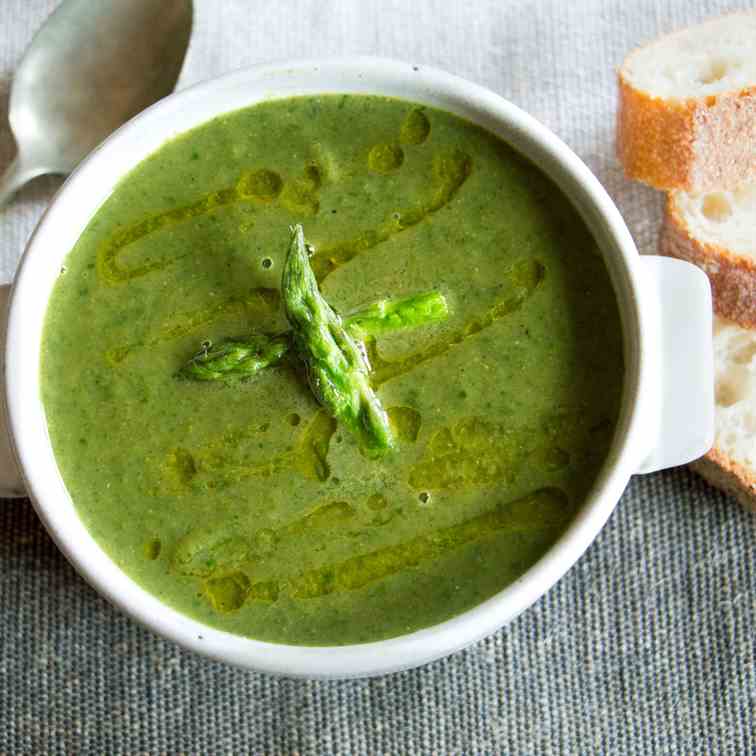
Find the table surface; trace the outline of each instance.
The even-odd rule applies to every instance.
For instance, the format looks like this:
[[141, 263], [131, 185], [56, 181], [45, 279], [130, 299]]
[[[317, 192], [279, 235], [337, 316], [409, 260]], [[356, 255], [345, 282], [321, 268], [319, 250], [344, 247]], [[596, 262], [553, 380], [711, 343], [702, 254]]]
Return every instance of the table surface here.
[[[234, 752], [277, 753], [460, 753], [743, 754], [756, 752], [756, 623], [756, 519], [684, 468], [633, 479], [611, 520], [582, 559], [552, 591], [508, 627], [467, 650], [420, 669], [373, 680], [328, 683], [280, 679], [244, 672], [189, 654], [134, 624], [91, 590], [58, 553], [27, 501], [0, 501], [0, 753]], [[490, 0], [289, 0], [285, 3], [232, 0], [195, 0], [197, 24], [179, 87], [252, 63], [289, 57], [370, 53], [437, 66], [492, 88], [533, 114], [569, 143], [599, 177], [621, 209], [642, 252], [655, 251], [661, 200], [656, 192], [625, 182], [613, 153], [614, 71], [630, 48], [657, 35], [725, 11], [753, 5], [712, 0], [538, 0], [534, 2]], [[34, 31], [57, 3], [52, 0], [2, 0], [0, 7], [0, 110], [5, 113], [11, 74]], [[42, 177], [22, 191], [13, 206], [0, 213], [0, 270], [9, 280], [27, 237], [61, 180]], [[15, 147], [5, 117], [0, 124], [0, 168], [9, 162]]]

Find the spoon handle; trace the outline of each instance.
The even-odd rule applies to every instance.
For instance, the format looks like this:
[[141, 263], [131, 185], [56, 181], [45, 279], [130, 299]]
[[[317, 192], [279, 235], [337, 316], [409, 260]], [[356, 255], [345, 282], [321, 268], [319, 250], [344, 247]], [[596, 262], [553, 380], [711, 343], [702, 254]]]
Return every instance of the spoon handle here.
[[35, 177], [48, 172], [46, 168], [27, 165], [22, 162], [20, 155], [17, 155], [9, 165], [0, 179], [0, 208], [6, 205], [17, 191], [26, 183]]

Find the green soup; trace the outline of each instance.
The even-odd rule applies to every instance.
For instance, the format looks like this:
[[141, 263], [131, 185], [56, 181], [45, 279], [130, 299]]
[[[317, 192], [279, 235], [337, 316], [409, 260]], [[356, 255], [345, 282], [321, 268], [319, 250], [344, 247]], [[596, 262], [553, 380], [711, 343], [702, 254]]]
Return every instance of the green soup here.
[[[167, 143], [124, 178], [95, 216], [70, 254], [50, 299], [42, 350], [42, 395], [57, 463], [82, 519], [96, 540], [128, 575], [167, 604], [211, 626], [262, 640], [311, 645], [355, 643], [391, 637], [444, 621], [495, 594], [535, 563], [566, 528], [587, 495], [605, 458], [618, 414], [623, 372], [621, 330], [612, 287], [594, 240], [569, 202], [537, 169], [488, 132], [448, 113], [378, 96], [321, 96], [273, 101], [222, 116]], [[451, 308], [448, 320], [378, 337], [366, 344], [379, 396], [398, 439], [396, 450], [378, 459], [365, 457], [352, 436], [317, 405], [300, 370], [288, 361], [240, 384], [202, 383], [176, 379], [177, 371], [205, 340], [286, 329], [278, 287], [292, 223], [303, 223], [323, 294], [338, 311], [347, 314], [380, 298], [441, 290]]]

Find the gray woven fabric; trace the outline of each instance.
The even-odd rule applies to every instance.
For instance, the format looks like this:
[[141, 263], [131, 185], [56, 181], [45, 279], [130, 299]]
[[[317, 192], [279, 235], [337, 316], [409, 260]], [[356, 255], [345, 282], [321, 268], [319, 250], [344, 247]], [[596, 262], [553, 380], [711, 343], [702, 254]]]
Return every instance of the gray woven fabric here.
[[749, 754], [755, 751], [756, 665], [754, 642], [756, 581], [754, 519], [688, 472], [679, 471], [635, 479], [610, 522], [584, 557], [552, 591], [505, 630], [467, 650], [418, 670], [371, 680], [327, 683], [283, 680], [241, 671], [188, 654], [133, 624], [85, 585], [59, 554], [27, 504], [4, 506], [0, 519], [0, 752], [71, 753], [134, 752], [356, 754], [500, 753], [513, 754]]
[[[584, 557], [550, 593], [503, 631], [465, 651], [421, 669], [373, 680], [330, 683], [283, 680], [244, 672], [185, 653], [129, 621], [91, 590], [60, 556], [27, 502], [0, 502], [0, 753], [125, 753], [474, 754], [756, 754], [756, 566], [756, 519], [684, 469], [634, 479], [609, 523]], [[239, 66], [271, 58], [359, 52], [385, 55], [436, 65], [487, 85], [526, 108], [563, 137], [585, 159], [615, 197], [643, 251], [654, 250], [660, 201], [652, 191], [625, 183], [613, 156], [613, 70], [633, 44], [718, 12], [752, 5], [711, 0], [611, 0], [512, 2], [293, 0], [285, 3], [197, 0], [197, 26], [181, 86]], [[42, 178], [23, 192], [14, 206], [0, 215], [0, 270], [9, 277], [25, 240], [58, 181]], [[50, 0], [4, 0], [0, 5], [0, 79], [7, 80], [31, 33], [55, 3]], [[6, 124], [0, 124], [0, 166], [10, 159], [12, 144]]]

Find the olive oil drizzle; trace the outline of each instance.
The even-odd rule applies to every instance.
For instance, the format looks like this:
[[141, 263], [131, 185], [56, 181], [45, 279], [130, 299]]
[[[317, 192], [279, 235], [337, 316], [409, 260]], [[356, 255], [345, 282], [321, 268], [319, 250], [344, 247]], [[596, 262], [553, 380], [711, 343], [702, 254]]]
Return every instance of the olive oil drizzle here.
[[311, 265], [320, 284], [327, 276], [359, 255], [375, 247], [421, 222], [448, 204], [470, 175], [472, 168], [472, 162], [469, 156], [460, 150], [435, 154], [432, 162], [435, 187], [427, 200], [413, 207], [402, 209], [390, 214], [384, 222], [375, 228], [364, 231], [352, 238], [322, 247], [315, 244], [315, 252], [311, 259]]
[[[185, 484], [198, 484], [211, 489], [225, 487], [249, 478], [265, 478], [292, 469], [309, 478], [323, 482], [330, 476], [330, 468], [327, 461], [328, 447], [336, 428], [336, 422], [321, 408], [315, 414], [299, 436], [294, 449], [279, 453], [266, 460], [229, 460], [231, 446], [227, 443], [220, 444], [213, 442], [194, 454], [183, 448], [179, 456], [172, 449], [163, 464], [161, 489], [166, 490], [165, 481], [175, 481], [177, 477], [175, 465], [180, 459], [183, 470], [187, 469], [186, 457], [191, 458], [193, 473], [183, 478]], [[371, 380], [375, 387], [408, 373], [425, 363], [442, 355], [522, 307], [546, 277], [544, 265], [536, 261], [523, 260], [515, 263], [503, 274], [502, 285], [506, 293], [498, 302], [479, 318], [468, 321], [462, 328], [436, 340], [420, 351], [394, 361], [388, 361], [381, 357], [374, 338], [365, 341], [368, 359], [372, 367]], [[419, 426], [420, 419], [411, 416], [399, 417], [396, 409], [390, 408], [389, 417], [394, 413], [394, 424], [409, 423], [410, 430], [401, 428], [400, 438], [413, 435], [412, 424]]]
[[484, 513], [448, 527], [438, 528], [403, 542], [387, 546], [284, 578], [253, 582], [245, 570], [237, 568], [226, 574], [214, 575], [202, 581], [202, 592], [218, 612], [236, 611], [249, 601], [274, 602], [284, 595], [294, 599], [307, 600], [360, 589], [423, 563], [441, 558], [469, 544], [493, 537], [503, 530], [511, 534], [545, 529], [553, 535], [557, 534], [574, 513], [564, 492], [557, 488], [545, 487], [510, 502], [503, 503]]
[[278, 289], [259, 287], [250, 291], [248, 295], [243, 297], [235, 296], [201, 309], [176, 314], [171, 320], [162, 326], [152, 335], [148, 335], [144, 339], [113, 347], [104, 353], [107, 363], [116, 366], [136, 351], [155, 346], [164, 342], [179, 338], [190, 333], [201, 326], [206, 326], [222, 318], [238, 314], [245, 314], [250, 321], [274, 314], [278, 308], [280, 297]]
[[316, 504], [306, 514], [278, 528], [262, 528], [248, 538], [224, 528], [213, 525], [194, 528], [184, 535], [177, 543], [170, 561], [171, 570], [179, 574], [192, 577], [205, 577], [224, 575], [244, 565], [250, 570], [258, 563], [272, 553], [282, 540], [295, 537], [315, 529], [329, 528], [345, 524], [356, 516], [357, 510], [349, 503], [342, 501], [327, 501]]
[[515, 263], [503, 274], [502, 285], [507, 291], [504, 297], [485, 313], [481, 318], [471, 320], [460, 329], [435, 341], [419, 351], [399, 360], [389, 361], [382, 358], [378, 350], [377, 341], [373, 338], [367, 339], [365, 343], [372, 370], [371, 381], [375, 387], [408, 373], [424, 363], [446, 353], [469, 338], [491, 326], [497, 321], [520, 309], [545, 278], [545, 268], [539, 261], [523, 260]]
[[[201, 593], [218, 612], [231, 612], [251, 601], [276, 601], [282, 594], [294, 599], [312, 599], [356, 589], [445, 555], [468, 544], [496, 535], [499, 531], [522, 532], [536, 528], [560, 529], [571, 514], [565, 493], [555, 488], [545, 488], [461, 522], [405, 541], [279, 579], [253, 581], [254, 567], [282, 541], [312, 530], [342, 526], [358, 515], [356, 507], [345, 501], [325, 501], [285, 526], [261, 529], [250, 538], [212, 526], [191, 530], [175, 546], [170, 564], [174, 573], [200, 580]], [[315, 216], [320, 210], [318, 194], [328, 172], [316, 161], [307, 161], [301, 176], [286, 180], [269, 168], [244, 172], [234, 186], [211, 192], [190, 205], [169, 210], [118, 230], [99, 245], [96, 268], [101, 282], [111, 287], [173, 265], [190, 253], [123, 266], [119, 257], [131, 245], [144, 237], [243, 201], [255, 212], [266, 205], [280, 205], [298, 216]], [[175, 494], [193, 487], [214, 489], [235, 484], [250, 477], [264, 478], [291, 470], [322, 484], [332, 476], [327, 454], [338, 423], [321, 407], [299, 432], [294, 445], [264, 460], [249, 459], [234, 452], [247, 440], [267, 429], [267, 424], [224, 434], [194, 451], [181, 447], [170, 450], [162, 464], [160, 492]], [[523, 443], [525, 434], [472, 417], [435, 433], [426, 445], [424, 456], [407, 471], [409, 484], [428, 499], [430, 489], [486, 486], [504, 478], [514, 479], [527, 456], [546, 468], [557, 459], [557, 469], [570, 461], [558, 448], [532, 449]], [[390, 214], [382, 223], [351, 238], [321, 246], [316, 244], [310, 262], [318, 283], [348, 262], [430, 217], [453, 199], [472, 172], [472, 160], [463, 150], [455, 149], [432, 155], [432, 185], [427, 199]], [[503, 297], [487, 312], [411, 355], [390, 362], [381, 357], [375, 336], [365, 336], [365, 348], [371, 365], [370, 384], [375, 388], [445, 353], [521, 307], [541, 283], [546, 273], [540, 261], [516, 261], [502, 276]], [[230, 314], [269, 315], [277, 311], [280, 297], [276, 290], [260, 288], [243, 298], [235, 297], [197, 311], [181, 313], [150, 337], [110, 349], [105, 358], [114, 366], [138, 350], [180, 337]], [[422, 109], [412, 109], [399, 130], [399, 142], [375, 145], [368, 155], [368, 171], [389, 175], [401, 169], [405, 157], [402, 146], [424, 144], [430, 133], [430, 124]], [[422, 423], [421, 414], [409, 406], [388, 408], [390, 425], [402, 443], [415, 443]], [[395, 514], [381, 511], [388, 503], [378, 494], [368, 498], [374, 526], [386, 524]], [[161, 553], [152, 547], [150, 559]]]
[[[302, 176], [285, 182], [276, 172], [266, 168], [244, 172], [235, 185], [208, 193], [192, 204], [168, 210], [118, 230], [101, 242], [97, 255], [98, 278], [108, 286], [118, 285], [167, 267], [192, 254], [191, 250], [174, 257], [148, 261], [130, 266], [121, 265], [119, 258], [126, 248], [144, 237], [240, 202], [253, 203], [250, 207], [272, 204], [283, 206], [297, 216], [313, 216], [319, 212], [318, 192], [321, 187], [323, 168], [311, 162], [306, 164]], [[359, 254], [370, 249], [415, 225], [450, 202], [470, 175], [472, 163], [468, 155], [459, 150], [436, 153], [432, 159], [435, 187], [427, 200], [416, 206], [397, 211], [376, 228], [364, 231], [355, 237], [321, 248], [311, 259], [318, 282]]]
[[466, 417], [452, 425], [443, 427], [434, 433], [427, 444], [422, 458], [409, 469], [408, 483], [416, 490], [459, 490], [491, 486], [503, 480], [513, 483], [524, 465], [531, 464], [547, 474], [558, 471], [570, 463], [570, 454], [562, 448], [567, 440], [558, 432], [562, 424], [557, 417], [546, 418], [542, 428], [513, 428], [510, 424], [498, 423], [479, 417]]
[[251, 460], [234, 454], [244, 442], [268, 431], [269, 424], [242, 428], [224, 433], [192, 451], [183, 447], [171, 449], [161, 464], [159, 472], [160, 481], [157, 494], [175, 493], [193, 486], [211, 489], [223, 488], [249, 478], [267, 478], [276, 473], [295, 470], [308, 479], [324, 482], [330, 477], [330, 467], [327, 461], [329, 447], [337, 426], [336, 421], [321, 407], [313, 415], [308, 423], [301, 430], [293, 447], [282, 451], [265, 460]]

